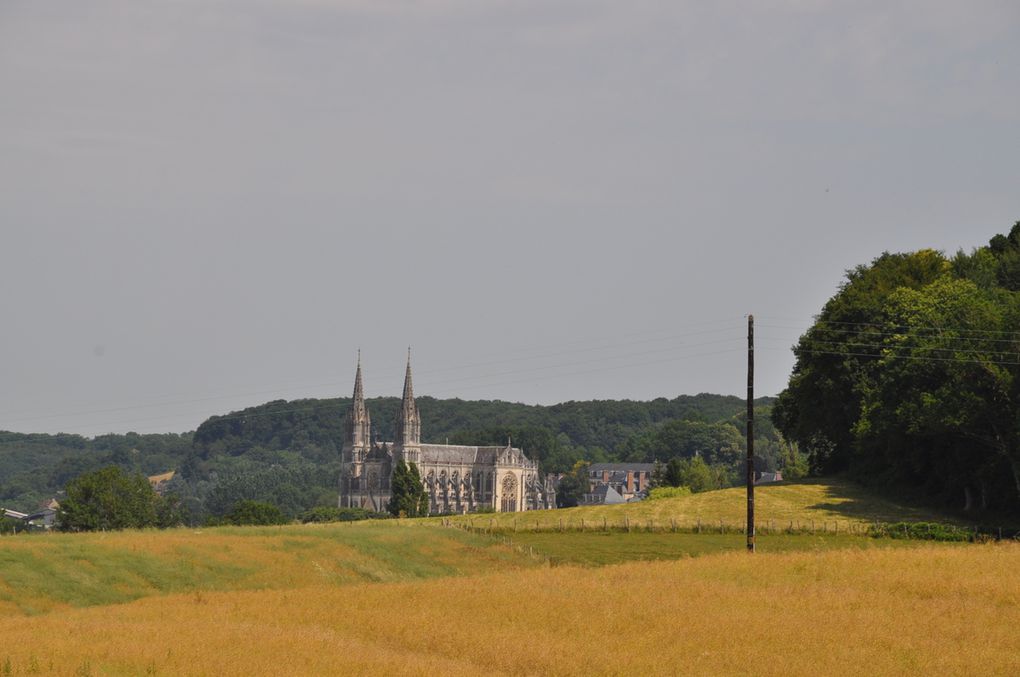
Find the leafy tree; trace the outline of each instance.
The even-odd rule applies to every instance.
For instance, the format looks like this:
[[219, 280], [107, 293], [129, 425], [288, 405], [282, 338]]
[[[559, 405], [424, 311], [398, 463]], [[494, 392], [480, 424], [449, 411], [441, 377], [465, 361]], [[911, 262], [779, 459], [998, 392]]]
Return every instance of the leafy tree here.
[[788, 441], [808, 451], [812, 467], [822, 471], [849, 470], [867, 481], [918, 488], [939, 502], [972, 510], [989, 508], [1020, 514], [1020, 359], [1020, 226], [1018, 222], [1007, 235], [994, 236], [988, 246], [950, 259], [929, 250], [906, 254], [887, 254], [848, 273], [847, 280], [795, 347], [796, 363], [789, 384], [772, 410], [774, 422]]
[[409, 464], [400, 458], [395, 466], [391, 481], [391, 498], [388, 504], [388, 510], [393, 516], [410, 517], [428, 516], [429, 508], [429, 499], [422, 482], [417, 466], [413, 463]]
[[723, 467], [717, 466], [710, 466], [700, 455], [689, 458], [672, 458], [666, 465], [663, 474], [664, 486], [675, 487], [685, 487], [694, 493], [716, 489], [729, 486], [731, 479], [727, 474], [727, 470]]
[[168, 494], [158, 498], [156, 505], [156, 520], [155, 525], [161, 528], [169, 528], [181, 526], [187, 524], [189, 520], [188, 512], [179, 496], [175, 494]]
[[556, 494], [557, 507], [574, 507], [580, 503], [585, 493], [589, 492], [589, 483], [588, 474], [590, 463], [586, 461], [577, 461], [569, 472], [562, 477], [557, 485]]
[[23, 530], [23, 523], [19, 520], [0, 515], [0, 534], [12, 534]]
[[157, 525], [157, 509], [161, 498], [153, 491], [146, 478], [139, 474], [127, 474], [119, 467], [111, 466], [95, 471], [86, 473], [68, 482], [66, 489], [66, 497], [61, 501], [57, 518], [60, 529], [72, 531], [86, 531], [149, 527]]
[[808, 451], [813, 469], [822, 472], [835, 472], [850, 467], [855, 445], [854, 427], [859, 417], [865, 394], [879, 367], [877, 351], [873, 349], [876, 333], [874, 323], [880, 321], [888, 296], [900, 288], [920, 288], [936, 280], [951, 268], [943, 255], [930, 249], [910, 254], [883, 254], [867, 266], [860, 266], [847, 273], [847, 279], [835, 296], [826, 303], [816, 322], [800, 340], [794, 350], [796, 361], [787, 389], [781, 394], [773, 410], [773, 419], [784, 435]]
[[268, 503], [250, 500], [240, 500], [231, 511], [224, 516], [222, 523], [241, 526], [250, 525], [277, 525], [286, 524], [290, 521], [277, 506]]

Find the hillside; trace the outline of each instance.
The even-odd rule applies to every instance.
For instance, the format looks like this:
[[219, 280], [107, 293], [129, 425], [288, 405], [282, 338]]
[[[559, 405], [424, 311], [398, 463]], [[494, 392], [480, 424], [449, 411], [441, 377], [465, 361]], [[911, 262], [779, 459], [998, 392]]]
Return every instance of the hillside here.
[[[551, 529], [563, 527], [578, 528], [584, 522], [585, 528], [596, 529], [605, 524], [617, 528], [628, 522], [635, 528], [647, 526], [650, 521], [656, 527], [671, 526], [674, 519], [679, 527], [689, 528], [701, 522], [707, 530], [718, 527], [721, 519], [727, 528], [742, 528], [746, 517], [746, 489], [742, 486], [681, 497], [606, 506], [590, 506], [512, 514], [463, 515], [444, 518], [455, 523], [482, 526], [492, 525], [504, 529]], [[774, 524], [776, 529], [787, 528], [792, 521], [797, 526], [809, 528], [813, 522], [817, 531], [841, 529], [878, 522], [923, 521], [954, 522], [946, 513], [894, 502], [877, 496], [851, 481], [839, 478], [812, 478], [798, 481], [756, 486], [756, 521], [760, 527]]]
[[[221, 515], [241, 498], [272, 501], [292, 516], [312, 506], [335, 504], [343, 417], [349, 398], [276, 401], [209, 419], [194, 432], [178, 435], [105, 435], [91, 439], [75, 435], [0, 433], [0, 506], [26, 511], [63, 488], [66, 482], [77, 475], [110, 464], [148, 475], [174, 469], [180, 471], [168, 489], [183, 496], [196, 521], [209, 514]], [[664, 427], [680, 421], [694, 422], [710, 432], [696, 439], [738, 449], [745, 403], [737, 397], [702, 394], [646, 402], [626, 401], [570, 402], [549, 406], [490, 401], [440, 400], [428, 397], [418, 397], [425, 439], [467, 444], [504, 444], [509, 436], [547, 471], [568, 471], [576, 461], [643, 460], [689, 452], [670, 447], [679, 443], [676, 433], [657, 439]], [[780, 464], [785, 450], [768, 421], [769, 397], [757, 401], [762, 414], [757, 446], [765, 465]], [[376, 433], [383, 439], [389, 437], [399, 401], [394, 397], [368, 400]], [[689, 436], [688, 443], [703, 443]]]

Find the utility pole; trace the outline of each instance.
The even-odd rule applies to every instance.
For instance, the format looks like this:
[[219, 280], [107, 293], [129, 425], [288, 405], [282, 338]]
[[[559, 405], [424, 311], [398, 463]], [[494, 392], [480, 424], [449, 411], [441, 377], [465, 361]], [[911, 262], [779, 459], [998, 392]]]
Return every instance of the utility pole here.
[[753, 315], [748, 315], [748, 360], [747, 383], [747, 437], [746, 441], [747, 451], [747, 503], [746, 538], [747, 550], [751, 553], [755, 552], [754, 490], [754, 439], [753, 435], [754, 407], [753, 383], [754, 375]]

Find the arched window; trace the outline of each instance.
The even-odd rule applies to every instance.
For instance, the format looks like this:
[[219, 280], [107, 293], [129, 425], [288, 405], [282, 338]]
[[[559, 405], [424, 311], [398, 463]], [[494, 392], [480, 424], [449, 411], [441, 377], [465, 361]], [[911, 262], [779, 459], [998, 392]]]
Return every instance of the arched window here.
[[501, 494], [501, 512], [517, 512], [517, 478], [512, 474], [508, 474], [502, 479]]

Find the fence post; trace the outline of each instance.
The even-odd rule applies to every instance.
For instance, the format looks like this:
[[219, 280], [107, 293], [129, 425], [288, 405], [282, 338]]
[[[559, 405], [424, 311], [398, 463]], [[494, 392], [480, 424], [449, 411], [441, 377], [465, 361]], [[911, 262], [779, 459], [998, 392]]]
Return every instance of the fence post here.
[[607, 532], [608, 530], [607, 523], [607, 519], [604, 515], [603, 522], [603, 531]]
[[[677, 532], [676, 531], [676, 522], [675, 518], [671, 518], [671, 528], [673, 533]], [[1001, 533], [1001, 527], [1000, 529], [1000, 535]]]
[[701, 520], [700, 515], [697, 519], [697, 533], [700, 534], [701, 532]]

